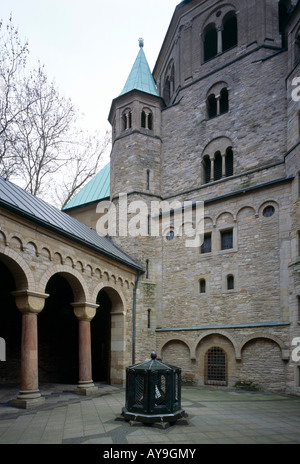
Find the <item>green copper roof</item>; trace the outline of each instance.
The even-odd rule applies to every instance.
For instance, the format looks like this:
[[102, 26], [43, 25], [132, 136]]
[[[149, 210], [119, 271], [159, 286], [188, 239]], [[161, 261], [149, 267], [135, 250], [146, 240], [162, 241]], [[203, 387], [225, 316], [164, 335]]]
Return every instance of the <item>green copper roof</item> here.
[[123, 90], [120, 95], [123, 95], [133, 90], [139, 90], [146, 93], [160, 97], [158, 92], [151, 72], [143, 49], [143, 42], [140, 38], [140, 50], [131, 71]]
[[110, 196], [110, 163], [108, 163], [96, 176], [77, 193], [63, 209], [64, 211], [72, 208], [82, 206], [89, 203], [101, 200]]

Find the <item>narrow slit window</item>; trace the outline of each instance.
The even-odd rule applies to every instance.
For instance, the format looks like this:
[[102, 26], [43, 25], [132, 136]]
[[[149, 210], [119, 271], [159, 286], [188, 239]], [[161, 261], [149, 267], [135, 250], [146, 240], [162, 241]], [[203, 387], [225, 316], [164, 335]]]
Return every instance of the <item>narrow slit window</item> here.
[[150, 329], [151, 327], [151, 309], [148, 309], [147, 312], [147, 328]]
[[204, 279], [200, 279], [199, 284], [199, 288], [200, 294], [202, 294], [206, 293], [206, 280]]
[[204, 172], [204, 183], [209, 183], [211, 179], [211, 161], [209, 156], [208, 155], [203, 158]]
[[229, 275], [228, 277], [227, 275], [227, 290], [234, 290], [234, 277], [233, 275]]

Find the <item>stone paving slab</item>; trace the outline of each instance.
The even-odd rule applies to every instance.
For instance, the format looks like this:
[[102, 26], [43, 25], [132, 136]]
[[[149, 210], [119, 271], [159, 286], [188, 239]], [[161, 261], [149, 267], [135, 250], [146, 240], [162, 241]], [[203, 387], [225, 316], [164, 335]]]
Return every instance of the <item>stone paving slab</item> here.
[[120, 420], [120, 414], [125, 402], [125, 392], [124, 388], [99, 385], [99, 394], [92, 397], [77, 396], [68, 385], [46, 385], [41, 387], [42, 395], [46, 397], [45, 403], [35, 409], [22, 410], [12, 407], [10, 402], [16, 395], [12, 389], [8, 390], [0, 387], [0, 444], [87, 444], [110, 445], [128, 444], [133, 445], [158, 445], [217, 444], [300, 444], [300, 397], [293, 397], [275, 394], [216, 390], [208, 388], [187, 387], [182, 389], [182, 406], [189, 416], [186, 420], [179, 421], [173, 426], [163, 429], [158, 426], [148, 426], [138, 423], [131, 424]]

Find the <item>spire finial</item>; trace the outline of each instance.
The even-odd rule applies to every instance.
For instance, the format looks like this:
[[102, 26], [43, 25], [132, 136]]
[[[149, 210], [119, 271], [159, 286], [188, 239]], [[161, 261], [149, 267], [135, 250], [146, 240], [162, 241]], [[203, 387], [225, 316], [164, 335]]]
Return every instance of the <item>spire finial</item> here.
[[144, 39], [143, 38], [139, 38], [139, 44], [140, 48], [143, 48], [144, 46]]

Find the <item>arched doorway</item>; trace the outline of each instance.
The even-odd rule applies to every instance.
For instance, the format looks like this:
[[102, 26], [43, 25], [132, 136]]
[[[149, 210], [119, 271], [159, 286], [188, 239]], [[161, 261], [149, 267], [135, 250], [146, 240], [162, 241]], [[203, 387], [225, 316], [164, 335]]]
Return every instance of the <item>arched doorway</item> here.
[[40, 382], [48, 382], [73, 384], [78, 381], [78, 322], [71, 304], [75, 301], [72, 289], [68, 281], [63, 275], [55, 274], [49, 280], [46, 287], [46, 292], [49, 296], [45, 303], [45, 307], [38, 316], [39, 364], [39, 378]]
[[103, 290], [101, 290], [98, 295], [97, 302], [99, 305], [95, 316], [91, 322], [91, 338], [92, 360], [92, 373], [94, 382], [103, 382], [110, 383], [110, 360], [111, 338], [111, 310], [112, 306], [111, 301], [107, 293]]
[[126, 379], [125, 366], [130, 363], [131, 348], [126, 350], [126, 340], [124, 299], [121, 295], [120, 292], [108, 284], [101, 287], [96, 292], [96, 300], [99, 305], [95, 316], [91, 322], [92, 369], [93, 381], [101, 381], [113, 384], [124, 384]]
[[21, 338], [22, 316], [15, 303], [15, 299], [10, 292], [16, 291], [16, 285], [13, 271], [13, 267], [6, 257], [0, 257], [0, 290], [1, 298], [0, 321], [0, 337], [5, 340], [6, 356], [6, 362], [1, 362], [0, 379], [0, 384], [9, 384], [20, 383], [21, 355]]

